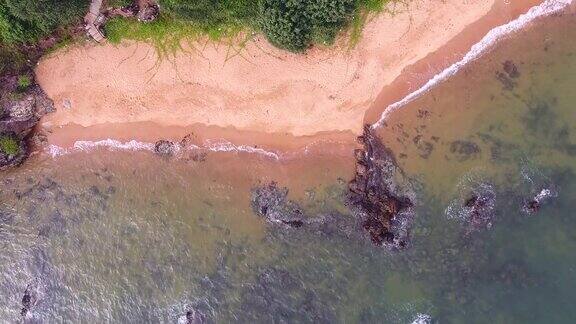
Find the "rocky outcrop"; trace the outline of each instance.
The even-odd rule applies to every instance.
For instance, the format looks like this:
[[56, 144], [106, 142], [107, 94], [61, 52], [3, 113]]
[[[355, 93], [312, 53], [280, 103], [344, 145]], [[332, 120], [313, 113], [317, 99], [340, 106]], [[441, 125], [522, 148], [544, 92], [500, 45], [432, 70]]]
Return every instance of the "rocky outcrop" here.
[[32, 136], [32, 131], [39, 121], [42, 116], [55, 111], [53, 102], [46, 95], [38, 85], [32, 85], [22, 92], [3, 93], [0, 102], [0, 143], [0, 171], [21, 164], [27, 156], [30, 146], [28, 141]]
[[357, 163], [355, 178], [349, 184], [351, 206], [356, 208], [358, 216], [362, 222], [362, 226], [372, 242], [376, 245], [383, 245], [394, 248], [403, 248], [407, 246], [408, 241], [412, 202], [407, 195], [400, 193], [396, 182], [401, 174], [391, 151], [385, 147], [379, 138], [374, 134], [372, 129], [367, 124], [362, 135], [358, 139], [363, 148], [355, 150], [355, 156]]
[[555, 197], [558, 195], [555, 189], [551, 187], [547, 187], [549, 188], [544, 188], [537, 193], [533, 198], [524, 202], [522, 210], [529, 214], [533, 214], [538, 212], [542, 206], [546, 201]]
[[300, 206], [295, 202], [287, 198], [288, 194], [288, 188], [279, 188], [275, 182], [268, 184], [268, 185], [257, 187], [252, 190], [252, 194], [251, 205], [255, 213], [263, 217], [268, 221], [272, 223], [278, 223], [297, 228], [304, 225], [305, 219], [304, 214]]
[[322, 235], [336, 235], [350, 239], [368, 238], [374, 245], [398, 249], [404, 248], [408, 245], [409, 233], [412, 217], [411, 209], [412, 205], [411, 199], [399, 190], [398, 178], [401, 173], [391, 153], [372, 132], [368, 125], [359, 140], [363, 145], [363, 149], [357, 149], [354, 153], [357, 161], [355, 178], [349, 183], [349, 195], [348, 200], [355, 217], [347, 217], [343, 215], [320, 214], [313, 217], [306, 215], [298, 203], [288, 199], [288, 188], [279, 188], [275, 182], [252, 189], [251, 205], [254, 212], [271, 223], [315, 232]]
[[164, 140], [160, 140], [155, 143], [154, 152], [156, 154], [165, 157], [170, 157], [176, 154], [178, 147], [176, 144], [170, 141]]

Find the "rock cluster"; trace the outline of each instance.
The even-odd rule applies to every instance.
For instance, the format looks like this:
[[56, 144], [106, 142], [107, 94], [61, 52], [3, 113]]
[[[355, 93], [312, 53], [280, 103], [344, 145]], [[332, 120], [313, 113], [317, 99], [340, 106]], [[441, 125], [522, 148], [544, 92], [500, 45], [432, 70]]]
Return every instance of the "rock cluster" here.
[[177, 152], [178, 148], [176, 144], [170, 141], [164, 140], [160, 140], [155, 143], [154, 152], [159, 155], [161, 156], [168, 157], [172, 156]]
[[267, 185], [254, 188], [252, 192], [251, 206], [256, 213], [273, 223], [278, 223], [297, 228], [303, 225], [305, 220], [303, 211], [297, 203], [288, 199], [288, 188], [279, 188], [275, 182], [273, 182]]
[[32, 85], [26, 89], [23, 93], [3, 93], [0, 102], [0, 137], [6, 141], [12, 141], [17, 144], [18, 148], [15, 154], [10, 152], [5, 152], [0, 147], [0, 170], [21, 164], [28, 155], [28, 139], [32, 137], [32, 131], [42, 116], [55, 110], [52, 100], [47, 97], [40, 87], [36, 85]]
[[367, 125], [362, 136], [357, 139], [364, 147], [355, 151], [356, 165], [356, 176], [349, 184], [352, 205], [358, 208], [362, 223], [362, 226], [369, 236], [372, 242], [377, 245], [385, 245], [396, 248], [402, 248], [407, 246], [410, 208], [412, 204], [410, 199], [397, 193], [394, 182], [398, 168], [390, 150], [386, 148], [370, 127]]

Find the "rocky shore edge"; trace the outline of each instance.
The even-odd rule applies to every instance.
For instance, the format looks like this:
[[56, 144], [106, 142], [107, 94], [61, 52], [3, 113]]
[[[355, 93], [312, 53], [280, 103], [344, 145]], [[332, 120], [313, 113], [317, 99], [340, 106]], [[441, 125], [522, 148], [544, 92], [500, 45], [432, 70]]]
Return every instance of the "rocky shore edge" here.
[[254, 187], [251, 193], [251, 205], [254, 212], [271, 224], [288, 228], [310, 230], [320, 233], [336, 233], [347, 238], [362, 238], [371, 242], [376, 246], [381, 246], [393, 250], [401, 250], [409, 246], [410, 234], [410, 227], [412, 226], [414, 198], [408, 185], [409, 181], [397, 165], [393, 154], [382, 142], [370, 127], [366, 124], [363, 135], [357, 138], [362, 147], [355, 150], [356, 164], [356, 172], [354, 178], [349, 182], [345, 199], [353, 217], [336, 217], [332, 215], [319, 215], [315, 216], [307, 215], [303, 208], [296, 202], [288, 199], [288, 188], [279, 187], [275, 182]]
[[22, 164], [33, 150], [45, 144], [46, 140], [46, 136], [38, 132], [34, 131], [38, 123], [43, 116], [47, 114], [55, 111], [54, 103], [35, 82], [32, 74], [25, 74], [23, 75], [12, 75], [3, 77], [2, 84], [2, 88], [0, 92], [0, 171]]

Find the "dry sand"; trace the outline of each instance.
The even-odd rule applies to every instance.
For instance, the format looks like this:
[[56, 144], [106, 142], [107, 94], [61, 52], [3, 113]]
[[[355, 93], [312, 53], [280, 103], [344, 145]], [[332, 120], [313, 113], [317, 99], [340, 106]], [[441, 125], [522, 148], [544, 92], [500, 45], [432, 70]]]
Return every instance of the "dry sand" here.
[[234, 55], [225, 43], [209, 43], [203, 47], [196, 45], [196, 51], [178, 53], [168, 60], [158, 61], [155, 51], [150, 45], [142, 43], [127, 43], [117, 46], [110, 44], [77, 46], [63, 50], [43, 59], [36, 70], [38, 82], [55, 102], [58, 112], [44, 119], [44, 125], [54, 127], [72, 124], [89, 126], [107, 123], [153, 122], [166, 126], [184, 126], [201, 124], [263, 132], [286, 133], [298, 136], [330, 131], [349, 131], [360, 133], [365, 113], [384, 87], [396, 79], [405, 68], [421, 60], [447, 43], [471, 24], [479, 20], [489, 12], [497, 0], [413, 0], [406, 6], [388, 7], [394, 14], [385, 13], [374, 18], [367, 24], [360, 42], [354, 49], [347, 51], [344, 45], [331, 48], [314, 48], [305, 55], [291, 54], [275, 49], [261, 37], [257, 37]]

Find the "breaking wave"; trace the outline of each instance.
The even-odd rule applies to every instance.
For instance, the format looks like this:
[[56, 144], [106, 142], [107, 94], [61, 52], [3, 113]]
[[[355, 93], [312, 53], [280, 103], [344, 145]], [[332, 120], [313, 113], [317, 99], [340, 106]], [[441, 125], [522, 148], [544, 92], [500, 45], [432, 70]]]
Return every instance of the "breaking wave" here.
[[537, 18], [551, 15], [562, 10], [572, 3], [573, 0], [546, 0], [541, 4], [532, 8], [526, 13], [521, 15], [516, 19], [490, 30], [479, 42], [472, 46], [469, 52], [460, 60], [433, 77], [421, 87], [415, 91], [409, 94], [401, 100], [389, 105], [383, 112], [379, 120], [371, 126], [373, 128], [380, 127], [386, 119], [389, 114], [399, 108], [411, 102], [430, 90], [437, 85], [453, 76], [463, 67], [482, 56], [488, 50], [506, 36], [518, 31], [522, 29]]
[[[105, 148], [110, 150], [135, 151], [154, 151], [155, 147], [155, 143], [142, 142], [134, 140], [123, 142], [112, 139], [107, 139], [96, 141], [76, 141], [71, 148], [65, 148], [55, 145], [48, 145], [46, 152], [52, 157], [56, 157], [77, 152], [88, 152], [100, 148]], [[247, 145], [237, 145], [227, 141], [207, 141], [204, 146], [188, 145], [184, 147], [176, 145], [177, 150], [187, 149], [190, 150], [205, 150], [215, 152], [229, 152], [246, 153], [262, 155], [272, 159], [279, 160], [280, 156], [278, 153]]]

